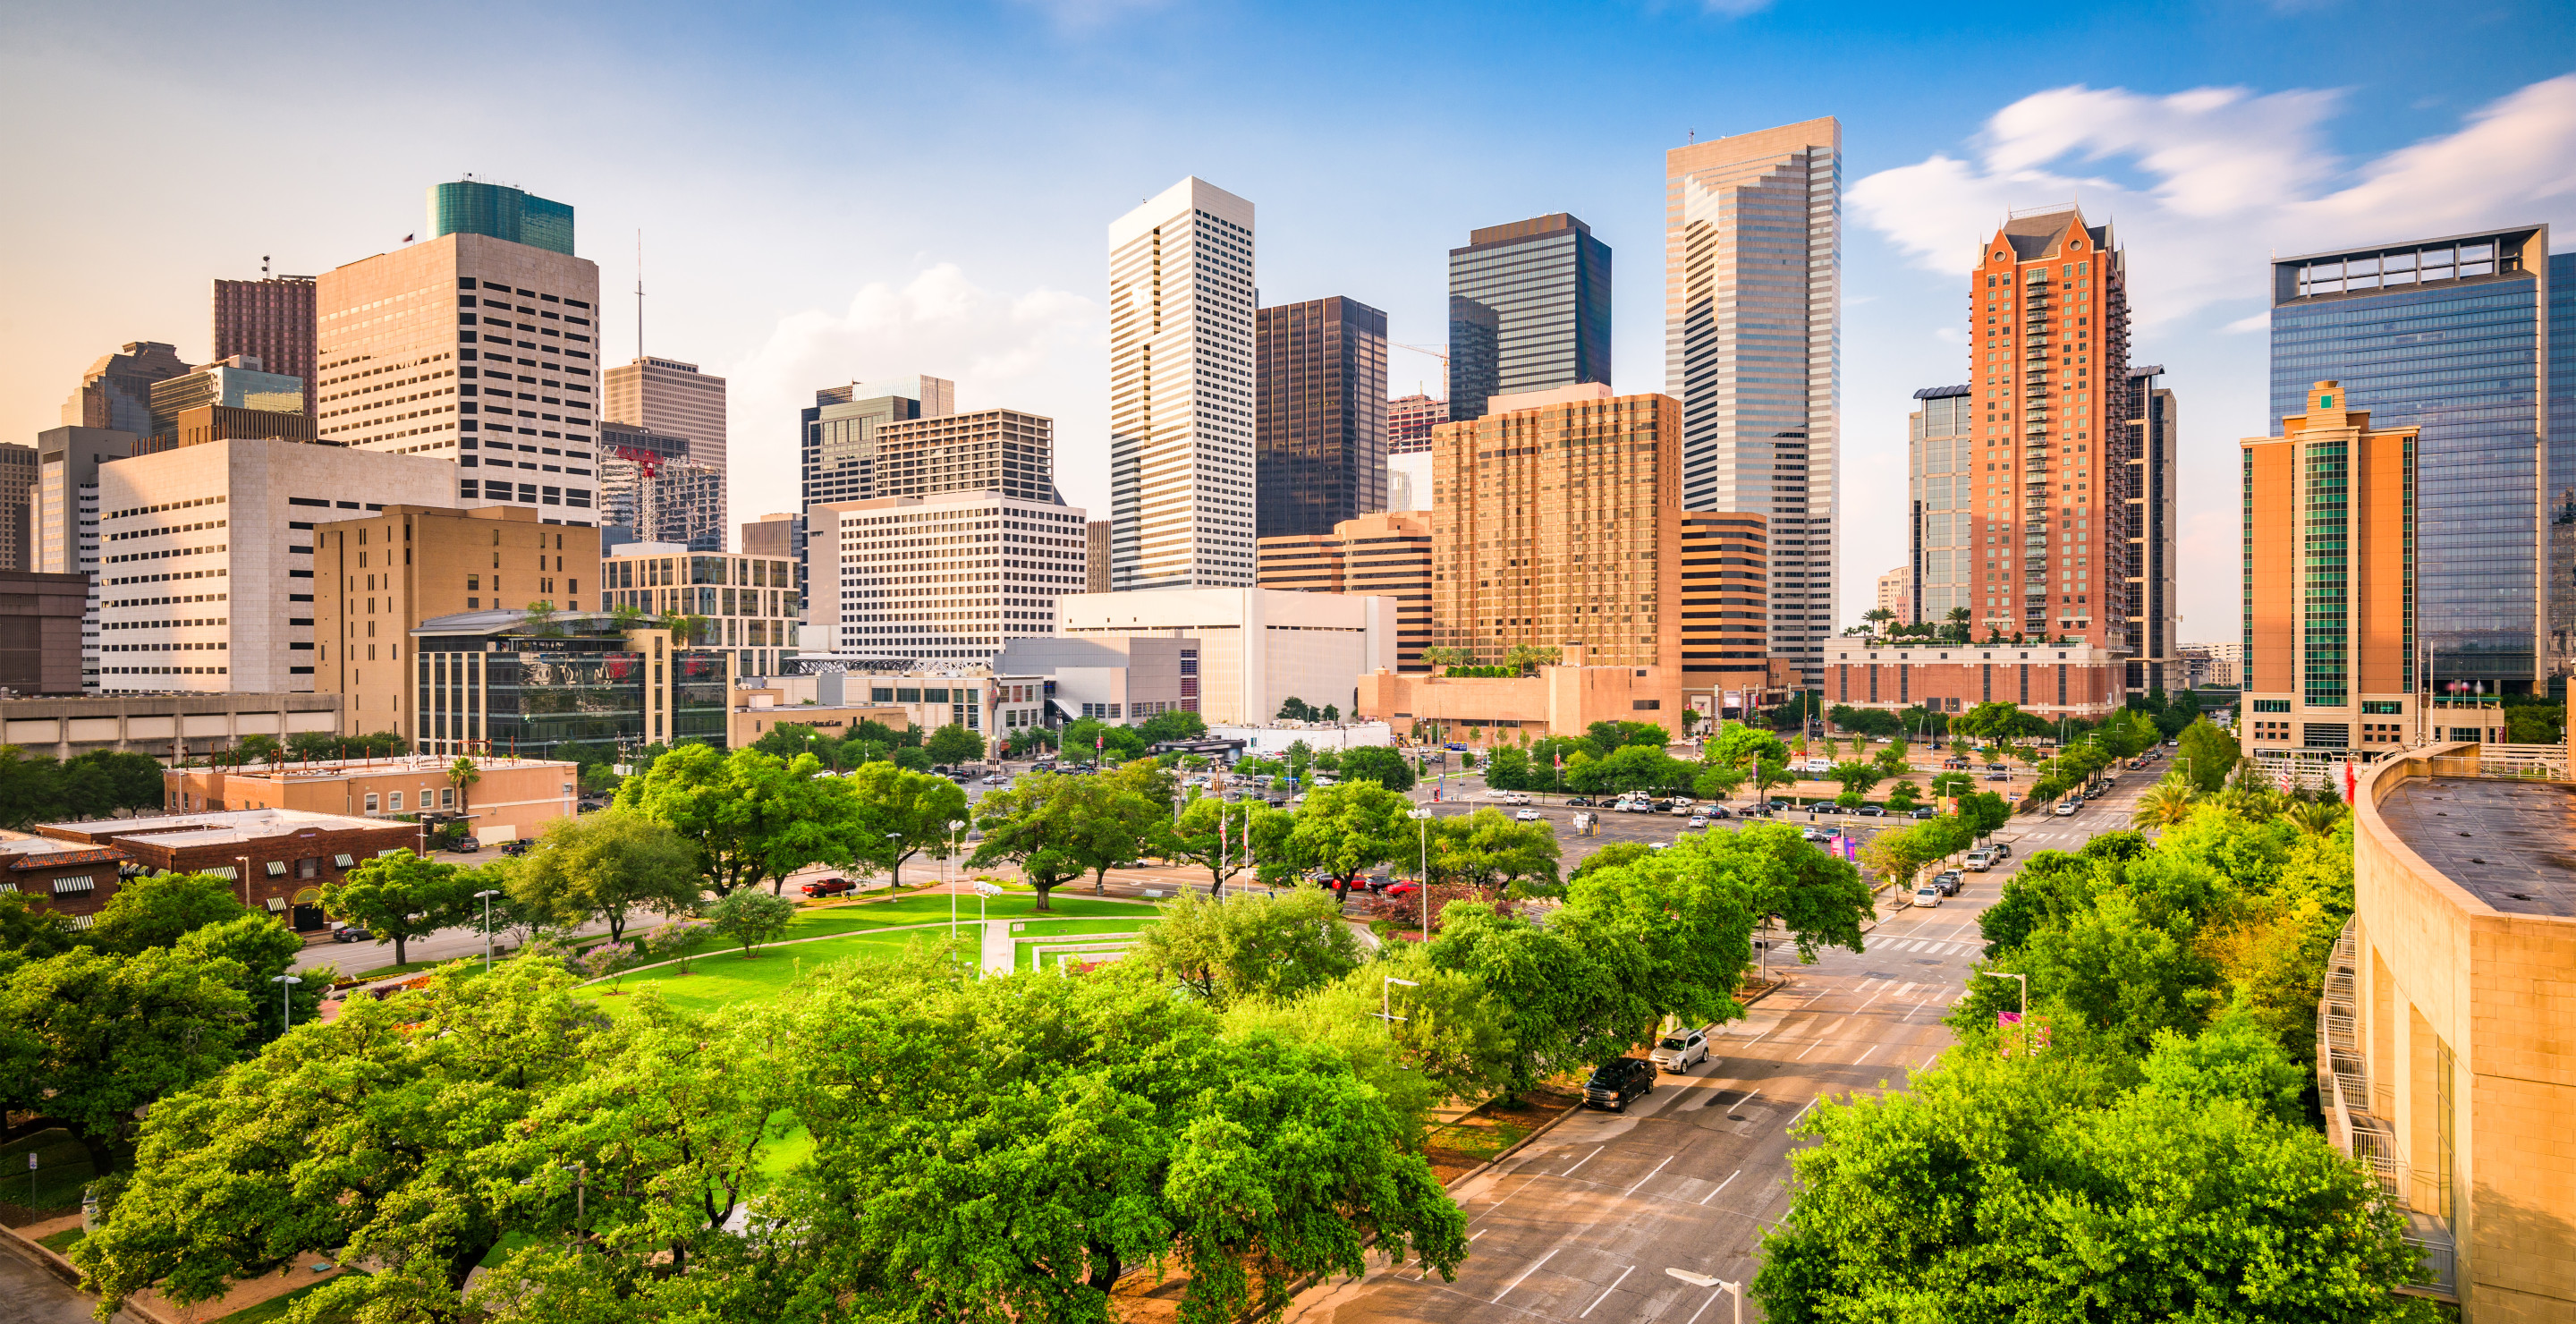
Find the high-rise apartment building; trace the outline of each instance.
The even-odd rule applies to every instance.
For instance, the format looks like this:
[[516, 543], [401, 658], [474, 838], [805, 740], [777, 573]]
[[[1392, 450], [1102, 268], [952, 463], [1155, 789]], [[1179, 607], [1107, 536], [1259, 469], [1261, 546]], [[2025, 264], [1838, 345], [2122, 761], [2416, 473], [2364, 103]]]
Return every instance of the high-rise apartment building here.
[[313, 691], [343, 695], [344, 731], [392, 730], [413, 741], [422, 737], [414, 719], [423, 709], [420, 659], [410, 653], [412, 633], [429, 619], [498, 608], [527, 608], [540, 601], [565, 614], [603, 609], [599, 528], [544, 524], [535, 510], [515, 505], [459, 509], [447, 506], [389, 503], [372, 510], [313, 521], [312, 634]]
[[2002, 596], [1978, 562], [1973, 510], [1979, 463], [1971, 424], [1974, 388], [1960, 385], [1918, 389], [1913, 395], [1920, 405], [1909, 417], [1908, 588], [1922, 620], [1947, 625], [1954, 610], [1967, 609], [1969, 627], [1976, 638], [2006, 627], [2004, 609], [1992, 600]]
[[601, 568], [605, 602], [609, 609], [631, 608], [658, 619], [676, 614], [699, 617], [704, 631], [691, 641], [697, 648], [729, 653], [736, 675], [781, 675], [783, 658], [795, 648], [794, 631], [805, 610], [791, 559], [774, 554], [707, 552], [667, 543], [646, 542], [609, 547]]
[[60, 423], [66, 427], [129, 432], [140, 438], [152, 434], [151, 387], [156, 383], [192, 371], [170, 345], [156, 342], [130, 342], [94, 362], [61, 408]]
[[1085, 518], [1081, 509], [984, 490], [952, 491], [831, 503], [814, 508], [809, 543], [815, 599], [808, 623], [827, 627], [833, 653], [938, 663], [987, 663], [1013, 638], [1055, 633], [1056, 599], [1084, 589]]
[[2336, 380], [2312, 382], [2305, 410], [2284, 418], [2282, 434], [2240, 442], [2243, 515], [2244, 698], [2239, 730], [2250, 752], [2308, 750], [2375, 756], [2417, 743], [2420, 593], [2423, 444], [2419, 427], [2379, 428], [2369, 410], [2355, 408]]
[[[133, 456], [139, 437], [131, 430], [66, 425], [38, 434], [37, 478], [31, 539], [36, 571], [51, 574], [85, 574], [91, 576], [82, 631], [81, 687], [85, 693], [97, 690], [100, 671], [100, 598], [97, 579], [100, 562], [100, 466]], [[99, 396], [100, 401], [136, 399], [128, 392]], [[66, 412], [75, 412], [85, 403], [78, 392]], [[144, 417], [148, 426], [148, 390]], [[107, 416], [102, 402], [99, 416]]]
[[317, 525], [389, 505], [448, 505], [454, 480], [452, 465], [440, 460], [265, 438], [218, 440], [107, 462], [96, 467], [101, 688], [108, 691], [291, 692], [315, 689], [317, 572], [313, 531]]
[[454, 234], [481, 236], [540, 249], [568, 257], [574, 255], [574, 209], [569, 205], [537, 197], [515, 187], [468, 179], [432, 185], [428, 195], [428, 236], [433, 239]]
[[281, 430], [280, 435], [294, 434], [294, 439], [311, 440], [315, 436], [305, 409], [305, 383], [297, 378], [265, 370], [262, 361], [254, 357], [237, 356], [153, 383], [149, 395], [152, 411], [152, 432], [140, 443], [142, 451], [166, 450], [178, 444], [178, 418], [188, 410], [204, 408], [296, 415], [299, 426]]
[[1449, 252], [1450, 325], [1447, 417], [1453, 420], [1477, 419], [1488, 412], [1490, 396], [1611, 380], [1612, 252], [1580, 219], [1560, 212], [1471, 231], [1469, 245]]
[[2089, 226], [2075, 209], [2062, 209], [2011, 217], [1985, 246], [1972, 272], [1974, 479], [1970, 522], [1978, 588], [1990, 587], [2006, 634], [2073, 639], [2125, 655], [2130, 647], [2131, 487], [2142, 475], [2131, 463], [2139, 411], [2130, 401], [2125, 261], [2108, 226]]
[[922, 496], [956, 490], [991, 490], [1023, 501], [1058, 502], [1061, 498], [1052, 477], [1052, 419], [1004, 407], [883, 422], [877, 429], [871, 496]]
[[1881, 573], [1876, 582], [1876, 608], [1891, 613], [1891, 624], [1911, 624], [1915, 620], [1914, 603], [1915, 599], [1912, 590], [1912, 568], [1910, 564]]
[[1084, 591], [1091, 593], [1110, 593], [1110, 564], [1113, 524], [1105, 519], [1086, 522], [1085, 548], [1086, 552]]
[[1805, 685], [1822, 685], [1824, 644], [1834, 632], [1839, 566], [1832, 553], [1839, 527], [1839, 372], [1841, 129], [1831, 117], [1671, 148], [1667, 154], [1666, 283], [1666, 391], [1684, 402], [1683, 502], [1690, 508], [1762, 512], [1770, 533], [1770, 651], [1795, 663]]
[[1255, 575], [1255, 215], [1252, 203], [1190, 176], [1109, 225], [1111, 337], [1111, 582], [1116, 589], [1249, 586]]
[[2552, 380], [2553, 359], [2567, 352], [2551, 338], [2552, 322], [2576, 326], [2576, 256], [2548, 257], [2548, 226], [2536, 224], [2275, 260], [2271, 333], [2271, 408], [2277, 422], [2301, 411], [2314, 381], [2336, 379], [2349, 408], [2368, 411], [2379, 429], [2419, 428], [2417, 548], [2423, 569], [2416, 609], [2434, 684], [2464, 681], [2493, 693], [2527, 693], [2559, 683], [2569, 666], [2568, 643], [2551, 622], [2576, 616], [2576, 574], [2558, 521], [2576, 522], [2576, 418], [2552, 424], [2552, 406], [2571, 387]]
[[213, 282], [212, 321], [213, 358], [221, 363], [242, 355], [256, 359], [270, 372], [298, 378], [303, 385], [303, 412], [311, 413], [310, 395], [316, 360], [316, 282], [311, 276], [279, 276], [255, 280], [217, 280]]
[[2130, 409], [2126, 482], [2127, 594], [2128, 610], [2126, 690], [2139, 693], [2186, 688], [2179, 669], [2178, 550], [2179, 427], [2178, 406], [2173, 391], [2155, 384], [2164, 371], [2160, 365], [2131, 368], [2126, 400]]
[[1427, 511], [1365, 515], [1338, 523], [1330, 533], [1285, 535], [1261, 539], [1259, 548], [1258, 587], [1273, 590], [1385, 596], [1396, 602], [1396, 668], [1403, 671], [1423, 670], [1421, 651], [1430, 644], [1432, 629], [1432, 539]]
[[1614, 397], [1606, 385], [1586, 384], [1499, 398], [1493, 413], [1434, 431], [1440, 478], [1433, 510], [1433, 642], [1492, 665], [1516, 644], [1555, 650], [1564, 665], [1642, 669], [1664, 696], [1646, 702], [1672, 707], [1663, 720], [1677, 722], [1683, 693], [1760, 687], [1768, 664], [1763, 643], [1766, 521], [1758, 514], [1689, 511], [1681, 503], [1681, 403], [1659, 393]]
[[39, 472], [37, 448], [0, 442], [0, 571], [35, 572], [34, 532], [36, 517], [36, 490]]
[[1387, 421], [1386, 452], [1390, 455], [1426, 451], [1431, 448], [1431, 430], [1439, 424], [1450, 421], [1448, 400], [1418, 393], [1389, 400], [1386, 405]]
[[1256, 525], [1260, 537], [1325, 534], [1342, 521], [1386, 510], [1385, 471], [1387, 337], [1385, 313], [1349, 298], [1333, 297], [1259, 309], [1256, 334]]
[[723, 377], [702, 373], [696, 364], [655, 357], [643, 357], [605, 371], [605, 419], [644, 426], [658, 432], [687, 437], [691, 442], [690, 458], [721, 471], [727, 467], [728, 454], [726, 405], [727, 381]]
[[880, 429], [894, 422], [954, 415], [954, 385], [947, 380], [918, 375], [870, 383], [855, 382], [817, 390], [815, 407], [801, 411], [801, 496], [805, 512], [823, 503], [870, 499], [878, 495], [876, 479]]
[[536, 507], [543, 521], [595, 523], [595, 453], [601, 395], [596, 333], [597, 267], [571, 254], [571, 209], [474, 180], [432, 188], [433, 238], [340, 267], [317, 278], [316, 412], [321, 434], [361, 449], [434, 457], [459, 468], [450, 504], [511, 502]]

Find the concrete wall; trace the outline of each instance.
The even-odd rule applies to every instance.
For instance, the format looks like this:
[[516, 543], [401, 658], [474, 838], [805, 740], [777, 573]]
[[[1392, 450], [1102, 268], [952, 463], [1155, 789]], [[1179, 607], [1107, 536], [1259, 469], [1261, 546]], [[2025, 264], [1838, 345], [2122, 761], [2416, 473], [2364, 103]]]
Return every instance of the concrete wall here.
[[69, 697], [0, 701], [0, 742], [65, 759], [94, 750], [130, 750], [170, 759], [184, 741], [185, 753], [205, 754], [233, 748], [241, 737], [259, 733], [283, 740], [300, 732], [342, 733], [341, 702], [337, 695], [244, 692], [203, 695], [119, 695], [79, 698]]

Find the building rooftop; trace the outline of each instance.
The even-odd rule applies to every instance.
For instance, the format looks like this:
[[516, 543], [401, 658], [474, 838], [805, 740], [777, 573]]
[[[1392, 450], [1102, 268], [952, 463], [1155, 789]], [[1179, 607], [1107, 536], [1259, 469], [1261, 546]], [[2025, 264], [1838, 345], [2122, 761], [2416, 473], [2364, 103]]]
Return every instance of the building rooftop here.
[[2576, 918], [2576, 785], [2486, 778], [2437, 777], [2405, 781], [2378, 804], [2381, 817], [2405, 844], [2451, 881], [2501, 913]]
[[[415, 773], [444, 780], [450, 767], [459, 756], [412, 754], [389, 757], [294, 761], [278, 765], [255, 765], [220, 769], [227, 777], [276, 782], [319, 782], [393, 774]], [[528, 768], [573, 768], [573, 762], [506, 755], [469, 754], [479, 773]], [[165, 769], [165, 773], [207, 772], [205, 768]]]
[[337, 831], [391, 827], [412, 828], [410, 823], [286, 809], [251, 809], [44, 824], [39, 830], [70, 840], [122, 840], [175, 848], [211, 844], [229, 844], [308, 831]]

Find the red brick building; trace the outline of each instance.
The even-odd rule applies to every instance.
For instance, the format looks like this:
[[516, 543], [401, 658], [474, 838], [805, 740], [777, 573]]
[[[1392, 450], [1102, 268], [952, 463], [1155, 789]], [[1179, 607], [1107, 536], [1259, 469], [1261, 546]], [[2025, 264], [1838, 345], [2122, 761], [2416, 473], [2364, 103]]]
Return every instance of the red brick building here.
[[1898, 710], [1919, 706], [1944, 713], [1961, 713], [1987, 702], [2009, 702], [2046, 719], [2069, 715], [2095, 722], [2124, 703], [2125, 664], [2108, 649], [2080, 644], [1894, 644], [1849, 640], [1829, 644], [1825, 651], [1825, 704]]
[[[114, 850], [128, 861], [127, 874], [206, 873], [236, 880], [244, 904], [269, 912], [302, 933], [319, 933], [328, 927], [320, 908], [320, 886], [346, 874], [364, 860], [399, 848], [420, 849], [421, 829], [415, 824], [282, 809], [256, 809], [38, 825], [37, 833], [56, 840]], [[102, 879], [100, 906], [114, 889]]]
[[125, 856], [113, 847], [96, 846], [45, 837], [10, 833], [0, 840], [0, 891], [18, 892], [47, 909], [69, 916], [83, 928], [114, 893]]

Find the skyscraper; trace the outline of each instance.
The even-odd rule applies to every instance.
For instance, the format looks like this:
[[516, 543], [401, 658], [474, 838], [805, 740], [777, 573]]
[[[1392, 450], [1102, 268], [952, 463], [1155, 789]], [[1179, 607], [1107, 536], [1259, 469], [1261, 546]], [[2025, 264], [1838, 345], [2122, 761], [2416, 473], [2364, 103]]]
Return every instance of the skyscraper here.
[[[2576, 436], [2563, 431], [2544, 440], [2550, 405], [2567, 387], [2553, 381], [2543, 347], [2553, 317], [2576, 292], [2555, 287], [2545, 224], [2297, 256], [2273, 262], [2271, 406], [2276, 424], [2303, 410], [2314, 382], [2337, 380], [2350, 410], [2366, 411], [2377, 430], [2417, 429], [2416, 614], [2433, 688], [2460, 681], [2492, 693], [2528, 693], [2563, 679], [2568, 661], [2564, 637], [2552, 641], [2551, 618], [2566, 620], [2575, 567], [2565, 562], [2556, 520], [2576, 517]], [[2265, 665], [2249, 648], [2248, 668]]]
[[1450, 421], [1448, 401], [1419, 393], [1391, 399], [1387, 402], [1387, 453], [1391, 455], [1429, 450], [1431, 446], [1431, 429], [1439, 424]]
[[281, 276], [256, 280], [217, 280], [213, 282], [212, 327], [213, 358], [220, 363], [240, 355], [258, 359], [268, 371], [303, 380], [304, 412], [310, 413], [316, 349], [316, 282], [311, 276]]
[[880, 429], [892, 423], [913, 419], [946, 417], [955, 413], [953, 382], [919, 375], [869, 383], [855, 382], [816, 391], [816, 404], [800, 413], [802, 509], [808, 511], [821, 503], [871, 499], [879, 494], [876, 487]]
[[727, 465], [726, 378], [700, 372], [696, 364], [645, 356], [605, 371], [605, 418], [690, 438], [690, 459], [722, 471]]
[[1387, 339], [1385, 313], [1348, 298], [1334, 297], [1260, 309], [1257, 317], [1256, 505], [1259, 536], [1324, 535], [1341, 522], [1387, 509], [1385, 468]]
[[38, 451], [33, 447], [0, 442], [0, 571], [34, 572], [35, 491], [38, 479]]
[[1795, 659], [1805, 685], [1823, 684], [1823, 645], [1834, 632], [1839, 566], [1832, 555], [1839, 517], [1839, 369], [1841, 130], [1831, 117], [1671, 148], [1667, 154], [1666, 283], [1666, 390], [1684, 404], [1683, 500], [1691, 509], [1759, 512], [1768, 516], [1771, 655]]
[[1190, 176], [1110, 223], [1112, 585], [1117, 589], [1249, 586], [1255, 577], [1255, 211], [1252, 203]]
[[178, 418], [187, 411], [206, 407], [296, 415], [296, 430], [277, 434], [312, 439], [311, 420], [305, 409], [307, 394], [303, 380], [264, 369], [262, 360], [245, 355], [209, 364], [151, 385], [152, 431], [139, 445], [146, 452], [168, 449], [177, 444]]
[[2126, 688], [2133, 692], [2186, 688], [2180, 660], [2178, 586], [2179, 515], [2179, 416], [2174, 392], [2155, 383], [2164, 371], [2160, 365], [2131, 368], [2126, 396], [2129, 414], [2126, 496], [2128, 651]]
[[431, 189], [434, 238], [339, 267], [317, 278], [317, 364], [314, 391], [318, 432], [355, 447], [450, 460], [458, 465], [457, 501], [513, 501], [538, 508], [541, 520], [594, 524], [596, 428], [600, 395], [596, 331], [597, 267], [570, 253], [570, 208], [525, 198], [563, 215], [522, 225], [485, 184], [468, 181]]
[[1583, 222], [1564, 212], [1471, 231], [1469, 245], [1449, 252], [1450, 346], [1448, 419], [1463, 420], [1484, 417], [1491, 395], [1611, 381], [1612, 252]]
[[988, 490], [1025, 501], [1061, 503], [1052, 473], [1052, 419], [1004, 407], [885, 422], [879, 429], [872, 496], [923, 496], [958, 490]]
[[574, 210], [570, 205], [539, 198], [519, 188], [466, 179], [433, 185], [428, 196], [428, 237], [433, 239], [453, 234], [478, 235], [546, 250], [567, 257], [574, 255]]
[[61, 408], [60, 421], [64, 427], [117, 430], [143, 437], [152, 433], [151, 388], [155, 383], [188, 373], [191, 369], [168, 343], [130, 342], [94, 362]]
[[1919, 406], [1909, 419], [1909, 485], [1908, 528], [1910, 592], [1919, 620], [1946, 626], [1954, 609], [1967, 609], [1969, 629], [1976, 638], [2006, 627], [2006, 620], [1974, 552], [1978, 536], [1975, 525], [1976, 449], [1970, 424], [1973, 388], [1963, 385], [1918, 389], [1913, 395]]
[[2137, 407], [2130, 400], [2124, 256], [2107, 226], [2088, 226], [2073, 208], [2010, 217], [1985, 246], [1971, 274], [1974, 376], [1970, 426], [1976, 431], [1968, 524], [1977, 598], [1994, 600], [1977, 618], [2006, 634], [2079, 639], [2125, 657], [2131, 649], [2131, 496], [2140, 472], [2131, 465]]

